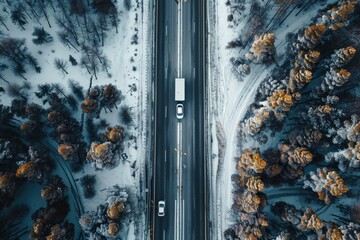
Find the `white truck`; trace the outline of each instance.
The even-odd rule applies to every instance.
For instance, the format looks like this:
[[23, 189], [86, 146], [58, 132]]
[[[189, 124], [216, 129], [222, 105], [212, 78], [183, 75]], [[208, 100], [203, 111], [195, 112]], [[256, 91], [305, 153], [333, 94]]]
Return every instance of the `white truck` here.
[[183, 78], [176, 78], [175, 81], [175, 101], [180, 102], [186, 101], [185, 100], [185, 79]]

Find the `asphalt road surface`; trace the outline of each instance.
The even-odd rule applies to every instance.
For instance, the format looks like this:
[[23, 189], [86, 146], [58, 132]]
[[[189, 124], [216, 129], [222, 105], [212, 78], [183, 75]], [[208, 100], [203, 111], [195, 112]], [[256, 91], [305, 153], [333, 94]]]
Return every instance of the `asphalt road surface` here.
[[[205, 173], [204, 146], [204, 72], [205, 68], [204, 57], [205, 49], [203, 36], [204, 12], [204, 0], [190, 0], [177, 4], [176, 0], [157, 0], [156, 5], [155, 75], [154, 87], [155, 93], [155, 132], [152, 186], [152, 212], [151, 221], [153, 232], [153, 239], [159, 240], [164, 239], [169, 240], [184, 239], [188, 240], [197, 239], [206, 239], [206, 210], [204, 180]], [[185, 91], [186, 99], [184, 103], [184, 118], [180, 121], [176, 118], [175, 81], [175, 77], [184, 77], [186, 82]], [[157, 216], [158, 211], [157, 206], [159, 200], [164, 200], [166, 204], [164, 217]], [[181, 174], [181, 181], [179, 184], [179, 174]], [[182, 4], [181, 11], [178, 4]], [[178, 30], [180, 26], [182, 35]], [[182, 208], [178, 208], [181, 203]]]

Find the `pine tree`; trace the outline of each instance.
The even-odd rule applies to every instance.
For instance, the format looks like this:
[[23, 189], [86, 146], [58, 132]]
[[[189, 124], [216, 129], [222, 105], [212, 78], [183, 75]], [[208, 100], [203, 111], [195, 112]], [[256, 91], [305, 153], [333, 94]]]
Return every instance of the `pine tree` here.
[[78, 64], [75, 58], [71, 55], [69, 55], [69, 60], [73, 66], [76, 66]]
[[114, 4], [111, 0], [93, 0], [91, 4], [92, 7], [97, 13], [106, 15], [110, 13], [112, 10], [112, 9], [116, 8]]
[[128, 126], [132, 124], [133, 122], [133, 113], [131, 112], [131, 108], [127, 106], [122, 106], [120, 110], [120, 115], [121, 121], [123, 124]]
[[130, 11], [131, 7], [131, 0], [124, 0], [124, 6], [126, 10]]
[[52, 36], [41, 27], [35, 27], [33, 32], [32, 35], [36, 37], [32, 40], [34, 44], [39, 45], [46, 43], [48, 43], [52, 41], [53, 40]]

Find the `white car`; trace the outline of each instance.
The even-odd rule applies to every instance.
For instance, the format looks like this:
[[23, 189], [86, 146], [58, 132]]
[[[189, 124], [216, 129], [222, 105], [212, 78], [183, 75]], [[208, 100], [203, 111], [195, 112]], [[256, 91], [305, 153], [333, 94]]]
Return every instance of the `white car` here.
[[184, 109], [183, 104], [177, 104], [176, 107], [176, 115], [177, 119], [183, 119], [184, 115]]
[[159, 201], [158, 204], [158, 216], [162, 217], [163, 216], [165, 215], [165, 201]]

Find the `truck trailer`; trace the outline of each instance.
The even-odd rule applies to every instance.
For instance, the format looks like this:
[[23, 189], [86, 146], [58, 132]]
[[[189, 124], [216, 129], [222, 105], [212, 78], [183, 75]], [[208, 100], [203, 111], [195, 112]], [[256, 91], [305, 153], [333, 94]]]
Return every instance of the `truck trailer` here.
[[185, 79], [183, 78], [176, 78], [175, 81], [175, 101], [180, 102], [186, 101], [185, 100]]

